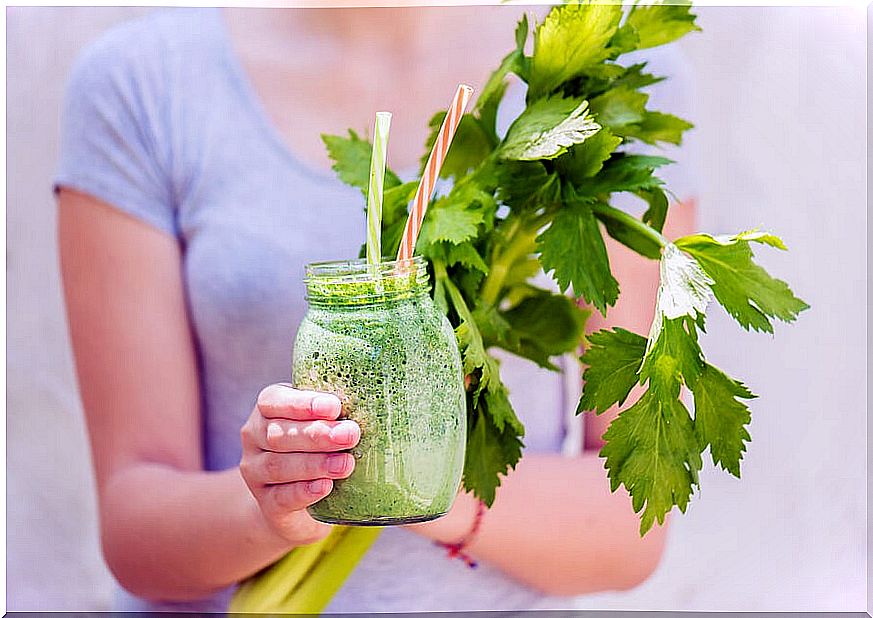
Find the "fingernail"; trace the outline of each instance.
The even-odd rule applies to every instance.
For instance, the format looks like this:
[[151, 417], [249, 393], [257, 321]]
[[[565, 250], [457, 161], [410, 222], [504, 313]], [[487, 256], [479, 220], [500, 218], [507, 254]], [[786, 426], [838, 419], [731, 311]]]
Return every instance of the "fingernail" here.
[[340, 406], [339, 400], [335, 396], [327, 395], [319, 395], [314, 397], [311, 404], [311, 408], [314, 413], [319, 416], [323, 416], [333, 418], [338, 414]]
[[355, 430], [345, 422], [341, 424], [337, 425], [330, 431], [330, 439], [337, 444], [347, 446], [352, 444], [355, 439]]
[[344, 454], [336, 454], [328, 456], [327, 467], [329, 473], [334, 474], [340, 474], [344, 472], [348, 465], [348, 455]]
[[313, 494], [322, 494], [328, 491], [330, 481], [326, 479], [317, 479], [319, 480], [310, 481], [307, 487], [308, 491]]

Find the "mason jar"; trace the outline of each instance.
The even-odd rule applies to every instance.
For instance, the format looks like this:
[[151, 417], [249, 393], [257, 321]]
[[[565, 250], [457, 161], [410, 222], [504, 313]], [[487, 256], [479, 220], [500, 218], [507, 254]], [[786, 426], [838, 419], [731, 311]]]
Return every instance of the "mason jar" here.
[[307, 312], [298, 331], [293, 351], [292, 382], [298, 388], [337, 394], [342, 403], [341, 417], [355, 420], [361, 428], [360, 443], [350, 451], [357, 461], [349, 478], [336, 480], [330, 494], [307, 509], [314, 519], [331, 524], [388, 526], [427, 521], [447, 513], [460, 487], [466, 440], [466, 409], [462, 365], [452, 326], [430, 298], [428, 274], [423, 258], [416, 257], [403, 263], [389, 262], [373, 267], [364, 260], [314, 263], [306, 267]]

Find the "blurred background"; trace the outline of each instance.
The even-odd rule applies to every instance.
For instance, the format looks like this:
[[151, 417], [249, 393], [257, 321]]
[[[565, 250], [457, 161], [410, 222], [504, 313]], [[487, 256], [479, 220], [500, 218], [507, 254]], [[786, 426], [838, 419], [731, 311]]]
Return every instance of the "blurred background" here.
[[[791, 253], [759, 252], [763, 264], [813, 306], [793, 327], [777, 327], [776, 337], [742, 332], [719, 308], [713, 306], [704, 345], [708, 358], [745, 381], [761, 397], [753, 402], [752, 443], [744, 461], [742, 482], [709, 467], [701, 477], [703, 491], [685, 516], [674, 517], [666, 554], [655, 575], [637, 590], [578, 598], [575, 607], [597, 609], [769, 611], [862, 610], [866, 604], [866, 164], [866, 16], [864, 7], [822, 8], [705, 7], [697, 9], [702, 30], [681, 40], [676, 91], [662, 107], [697, 124], [681, 150], [672, 153], [683, 182], [697, 190], [702, 230], [720, 234], [759, 225], [781, 233]], [[55, 241], [56, 209], [49, 185], [56, 157], [60, 104], [67, 73], [78, 50], [114, 23], [141, 16], [154, 8], [7, 8], [7, 562], [8, 610], [109, 610], [112, 578], [101, 561], [88, 449], [65, 323]]]

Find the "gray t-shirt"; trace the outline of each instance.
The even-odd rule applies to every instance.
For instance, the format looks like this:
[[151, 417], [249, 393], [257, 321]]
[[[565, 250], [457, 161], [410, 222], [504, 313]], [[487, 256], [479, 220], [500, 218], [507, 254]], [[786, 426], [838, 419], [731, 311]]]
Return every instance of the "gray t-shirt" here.
[[[365, 234], [363, 200], [358, 190], [341, 184], [332, 173], [313, 169], [296, 158], [269, 120], [230, 45], [219, 10], [176, 9], [158, 12], [112, 29], [85, 50], [73, 68], [63, 112], [62, 149], [55, 184], [82, 190], [173, 236], [181, 244], [189, 317], [196, 339], [201, 380], [205, 465], [210, 471], [237, 467], [240, 457], [239, 431], [263, 386], [289, 378], [292, 342], [306, 308], [302, 278], [304, 264], [313, 261], [355, 257]], [[548, 600], [484, 563], [473, 571], [418, 535], [404, 529], [386, 529], [327, 609], [331, 612], [417, 611], [533, 608]], [[504, 369], [513, 400], [529, 432], [525, 440], [528, 451], [559, 451], [566, 445], [575, 381], [505, 357]], [[118, 610], [224, 611], [231, 590], [194, 603], [150, 603], [118, 590]]]

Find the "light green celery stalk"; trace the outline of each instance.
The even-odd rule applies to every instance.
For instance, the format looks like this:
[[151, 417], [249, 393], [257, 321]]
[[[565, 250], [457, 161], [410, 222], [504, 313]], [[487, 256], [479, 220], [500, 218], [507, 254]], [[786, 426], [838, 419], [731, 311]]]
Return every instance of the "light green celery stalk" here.
[[358, 527], [336, 526], [327, 537], [313, 544], [296, 548], [278, 561], [242, 583], [234, 596], [228, 609], [229, 613], [290, 613], [317, 614], [322, 612], [378, 536], [382, 529], [377, 527]]

